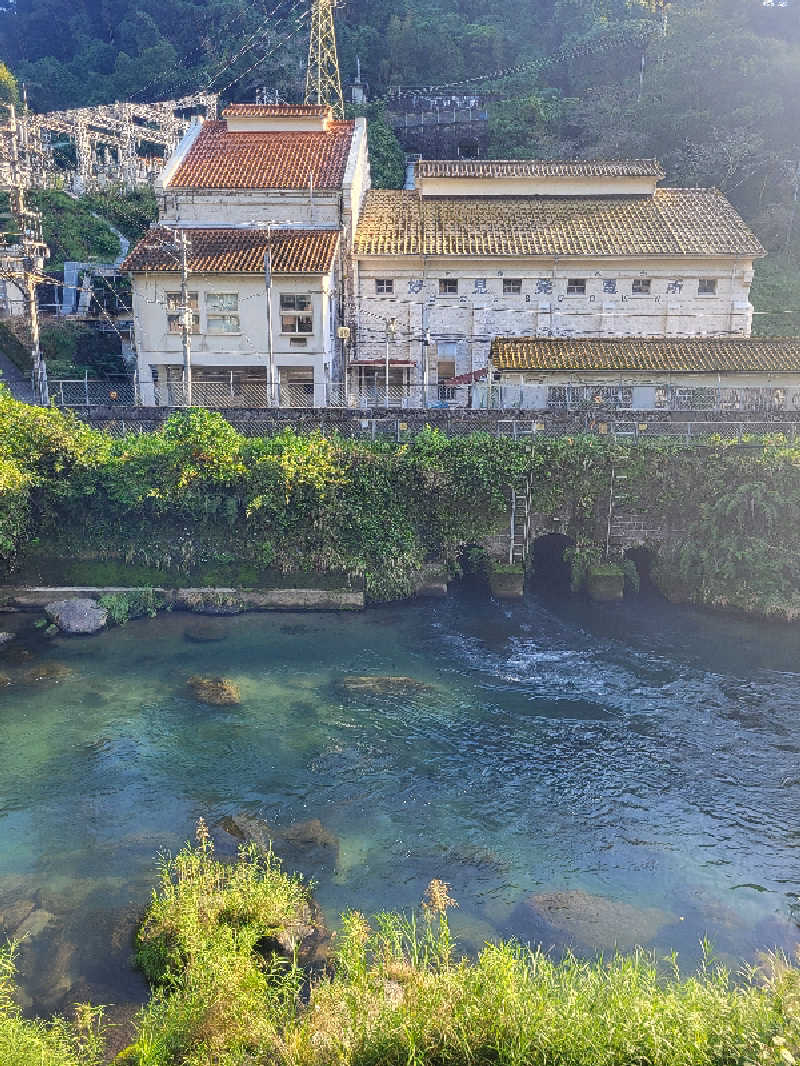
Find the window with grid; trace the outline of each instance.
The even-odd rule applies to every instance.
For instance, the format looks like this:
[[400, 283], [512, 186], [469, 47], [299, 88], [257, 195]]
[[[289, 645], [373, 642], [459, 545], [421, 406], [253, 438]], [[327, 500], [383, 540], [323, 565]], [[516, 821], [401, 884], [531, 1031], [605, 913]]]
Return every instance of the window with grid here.
[[522, 288], [522, 279], [513, 279], [503, 278], [503, 295], [517, 295], [521, 294]]
[[579, 279], [573, 278], [567, 280], [567, 295], [586, 295], [586, 279]]
[[[181, 292], [167, 293], [166, 298], [168, 333], [173, 334], [182, 334], [182, 326], [180, 310], [182, 304]], [[196, 334], [200, 332], [200, 322], [198, 310], [198, 292], [189, 292], [188, 297], [188, 306], [193, 313], [190, 333]]]
[[456, 394], [455, 387], [444, 384], [455, 376], [456, 364], [454, 359], [439, 359], [437, 363], [437, 372], [439, 385], [438, 390], [439, 399], [443, 401], [454, 399]]
[[632, 295], [649, 295], [651, 292], [651, 279], [643, 279], [634, 279], [632, 285]]
[[384, 294], [386, 295], [393, 294], [394, 290], [394, 286], [393, 279], [387, 278], [375, 278], [375, 290], [376, 294]]
[[458, 295], [458, 279], [452, 278], [443, 278], [439, 280], [439, 295]]
[[285, 334], [313, 334], [312, 300], [310, 294], [281, 294], [280, 299], [281, 323], [281, 332]]
[[717, 291], [717, 280], [708, 278], [700, 278], [698, 284], [698, 295], [716, 295]]
[[240, 320], [238, 312], [238, 293], [208, 293], [206, 297], [206, 308], [207, 328], [208, 334], [217, 334], [238, 333], [240, 329]]

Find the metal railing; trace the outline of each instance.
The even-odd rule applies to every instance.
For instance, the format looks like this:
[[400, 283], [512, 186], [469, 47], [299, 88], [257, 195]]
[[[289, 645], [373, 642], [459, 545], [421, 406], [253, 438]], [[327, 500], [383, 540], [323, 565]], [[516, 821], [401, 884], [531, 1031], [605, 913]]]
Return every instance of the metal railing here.
[[[275, 384], [272, 401], [266, 382], [238, 382], [232, 377], [228, 382], [195, 381], [192, 386], [191, 405], [214, 408], [333, 408], [365, 411], [386, 409], [467, 411], [494, 410], [539, 413], [613, 414], [628, 412], [709, 412], [735, 417], [736, 413], [778, 416], [783, 413], [800, 413], [800, 387], [689, 387], [664, 384], [610, 385], [563, 384], [557, 385], [505, 385], [482, 382], [469, 385], [399, 385], [360, 387], [337, 383]], [[153, 405], [153, 400], [141, 399], [133, 377], [99, 379], [51, 379], [41, 391], [59, 406], [126, 405]], [[187, 394], [181, 382], [156, 383], [153, 395], [155, 406], [172, 408], [187, 406]]]

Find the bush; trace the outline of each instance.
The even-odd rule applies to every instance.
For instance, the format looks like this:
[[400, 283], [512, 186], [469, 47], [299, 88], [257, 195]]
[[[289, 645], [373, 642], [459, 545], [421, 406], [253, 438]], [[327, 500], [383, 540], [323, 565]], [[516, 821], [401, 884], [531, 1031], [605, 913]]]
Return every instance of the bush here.
[[99, 598], [99, 605], [108, 611], [110, 621], [116, 625], [124, 625], [128, 620], [144, 617], [155, 617], [158, 611], [167, 609], [167, 602], [163, 595], [151, 588], [144, 588], [138, 590], [105, 594]]

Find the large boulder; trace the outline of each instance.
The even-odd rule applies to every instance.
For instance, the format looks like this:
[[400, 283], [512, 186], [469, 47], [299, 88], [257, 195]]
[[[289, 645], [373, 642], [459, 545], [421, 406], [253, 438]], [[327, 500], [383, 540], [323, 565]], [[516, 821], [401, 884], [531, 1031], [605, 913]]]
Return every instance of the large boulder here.
[[612, 949], [627, 950], [652, 943], [663, 928], [675, 921], [675, 915], [655, 907], [640, 906], [579, 890], [566, 890], [534, 894], [524, 901], [516, 910], [513, 916], [514, 923], [523, 929], [526, 938], [547, 941], [555, 940], [582, 949]]
[[63, 632], [69, 634], [90, 634], [98, 632], [106, 626], [108, 619], [108, 611], [93, 599], [76, 597], [52, 602], [46, 605], [45, 612], [48, 618]]

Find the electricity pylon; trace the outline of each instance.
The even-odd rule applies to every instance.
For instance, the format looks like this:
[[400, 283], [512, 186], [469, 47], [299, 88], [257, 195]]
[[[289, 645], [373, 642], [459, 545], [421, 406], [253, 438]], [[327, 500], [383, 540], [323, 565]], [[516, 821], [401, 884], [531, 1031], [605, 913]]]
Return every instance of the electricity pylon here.
[[335, 0], [312, 0], [311, 26], [305, 97], [305, 104], [317, 104], [331, 106], [335, 118], [344, 119], [344, 107], [336, 45], [333, 10]]

